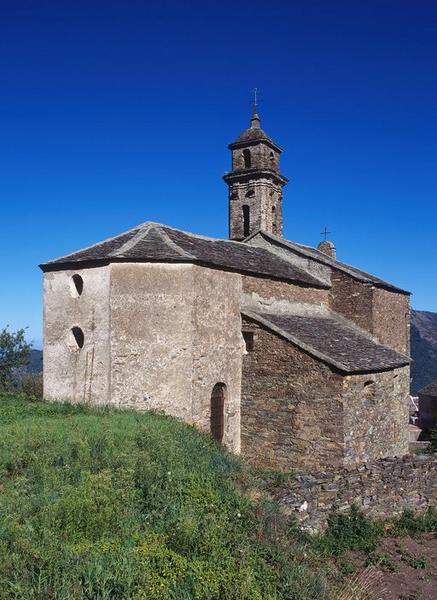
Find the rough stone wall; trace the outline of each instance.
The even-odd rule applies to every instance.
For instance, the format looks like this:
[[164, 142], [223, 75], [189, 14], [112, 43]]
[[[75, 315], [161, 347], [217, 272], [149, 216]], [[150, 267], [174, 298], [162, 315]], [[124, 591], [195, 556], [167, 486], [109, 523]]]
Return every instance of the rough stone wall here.
[[[266, 144], [262, 143], [258, 143], [247, 147], [246, 149], [250, 151], [251, 155], [251, 168], [258, 168], [269, 169], [279, 173], [280, 165], [279, 166], [280, 157], [279, 153]], [[232, 171], [241, 171], [246, 170], [245, 162], [243, 152], [244, 148], [237, 148], [232, 151]]]
[[348, 376], [344, 378], [344, 390], [343, 394], [344, 408], [345, 464], [357, 464], [370, 461], [389, 456], [401, 456], [408, 452], [409, 389], [409, 367], [404, 367], [392, 371], [370, 374]]
[[344, 273], [332, 269], [331, 281], [332, 285], [330, 297], [330, 305], [333, 310], [354, 322], [363, 329], [375, 335], [381, 343], [400, 352], [408, 355], [410, 350], [410, 315], [409, 296], [380, 288], [356, 280]]
[[215, 383], [224, 383], [227, 387], [225, 410], [225, 427], [224, 444], [233, 451], [239, 451], [239, 422], [242, 346], [239, 306], [241, 291], [241, 275], [189, 265], [123, 263], [112, 265], [111, 286], [111, 401], [119, 405], [142, 409], [161, 410], [205, 430], [209, 430], [211, 392]]
[[343, 464], [343, 432], [342, 377], [331, 371], [329, 367], [305, 354], [288, 342], [248, 320], [244, 320], [243, 331], [254, 331], [254, 350], [243, 357], [243, 369], [241, 411], [241, 439], [243, 455], [256, 466], [286, 470], [294, 468], [308, 470]]
[[[97, 404], [107, 403], [109, 399], [109, 298], [110, 276], [109, 266], [89, 269], [49, 272], [44, 274], [44, 396], [48, 399], [78, 402], [91, 402]], [[70, 329], [75, 326], [81, 328], [84, 334], [84, 346], [80, 349], [75, 342]], [[83, 278], [83, 290], [80, 296], [76, 290], [71, 277], [77, 273]]]
[[372, 318], [372, 304], [373, 300], [372, 293], [372, 285], [357, 281], [348, 275], [333, 269], [331, 276], [332, 287], [330, 294], [330, 305], [333, 310], [356, 324], [363, 329], [371, 333], [373, 329]]
[[[254, 174], [251, 180], [232, 183], [229, 190], [229, 225], [230, 239], [241, 240], [245, 237], [243, 213], [243, 206], [246, 205], [250, 208], [249, 231], [249, 235], [261, 229], [282, 237], [282, 184], [274, 183], [270, 178], [258, 177]], [[274, 206], [275, 212], [274, 217], [272, 210]]]
[[305, 303], [321, 305], [328, 305], [329, 301], [329, 290], [301, 286], [287, 282], [258, 277], [243, 275], [243, 292], [264, 299], [266, 303], [266, 307], [274, 300], [284, 300], [293, 303]]
[[374, 288], [373, 293], [373, 332], [378, 338], [380, 342], [402, 353], [410, 355], [410, 303], [408, 295], [397, 293], [379, 288]]
[[399, 517], [406, 509], [422, 513], [429, 507], [437, 507], [437, 455], [420, 455], [411, 455], [395, 458], [386, 458], [360, 466], [316, 472], [311, 475], [300, 475], [290, 480], [277, 494], [277, 498], [285, 511], [296, 516], [302, 527], [311, 532], [321, 531], [326, 528], [329, 513], [348, 511], [354, 504], [372, 518], [380, 518]]

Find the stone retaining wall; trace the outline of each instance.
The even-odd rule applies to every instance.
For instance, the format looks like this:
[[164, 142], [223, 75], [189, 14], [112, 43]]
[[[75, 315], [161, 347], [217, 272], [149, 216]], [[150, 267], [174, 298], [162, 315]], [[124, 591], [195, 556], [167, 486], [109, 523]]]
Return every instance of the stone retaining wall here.
[[322, 473], [299, 475], [291, 480], [278, 493], [277, 498], [286, 513], [296, 515], [303, 529], [312, 532], [322, 531], [326, 526], [329, 513], [348, 511], [354, 504], [371, 518], [383, 518], [400, 516], [407, 509], [421, 514], [429, 507], [437, 507], [437, 454], [431, 455], [406, 455], [402, 457], [380, 459], [374, 463]]

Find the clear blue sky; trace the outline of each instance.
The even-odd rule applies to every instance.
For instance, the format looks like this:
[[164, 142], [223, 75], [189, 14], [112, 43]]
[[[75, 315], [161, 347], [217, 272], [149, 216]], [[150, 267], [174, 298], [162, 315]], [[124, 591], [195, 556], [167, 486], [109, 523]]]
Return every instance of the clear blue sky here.
[[40, 263], [118, 233], [149, 219], [195, 232], [227, 237], [227, 192], [221, 177], [231, 164], [227, 145], [248, 125], [251, 90], [257, 85], [263, 100], [260, 109], [263, 127], [283, 149], [282, 173], [291, 179], [284, 193], [285, 236], [315, 246], [325, 225], [330, 229], [340, 258], [412, 291], [414, 308], [437, 311], [437, 66], [437, 5], [435, 0], [299, 1], [191, 1], [0, 0], [0, 135], [1, 267], [0, 326], [29, 326], [29, 337], [40, 347], [42, 312]]

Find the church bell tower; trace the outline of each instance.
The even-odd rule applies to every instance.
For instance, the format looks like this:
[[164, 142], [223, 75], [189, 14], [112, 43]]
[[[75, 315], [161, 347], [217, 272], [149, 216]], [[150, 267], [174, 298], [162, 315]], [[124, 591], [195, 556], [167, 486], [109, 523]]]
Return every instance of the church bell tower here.
[[280, 174], [280, 160], [281, 148], [275, 144], [261, 128], [256, 103], [254, 103], [250, 127], [241, 134], [236, 141], [228, 146], [232, 154], [232, 171], [225, 174], [223, 178], [229, 187], [229, 239], [240, 241], [261, 229], [282, 238], [282, 188], [289, 181]]

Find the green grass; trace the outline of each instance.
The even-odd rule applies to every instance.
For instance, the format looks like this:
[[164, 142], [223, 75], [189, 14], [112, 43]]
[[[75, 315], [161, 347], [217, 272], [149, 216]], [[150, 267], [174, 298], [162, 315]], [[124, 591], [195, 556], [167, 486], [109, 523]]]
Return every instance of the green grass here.
[[[347, 562], [347, 552], [360, 549], [373, 558], [383, 535], [414, 535], [437, 530], [436, 510], [419, 517], [407, 512], [399, 521], [372, 522], [358, 511], [331, 516], [326, 534], [312, 539], [298, 530], [295, 522], [284, 516], [272, 498], [272, 492], [293, 477], [293, 473], [251, 470], [204, 435], [174, 419], [163, 415], [31, 401], [24, 396], [0, 394], [0, 600], [331, 600], [337, 597], [333, 586], [352, 571]], [[256, 498], [252, 502], [246, 492], [255, 488]], [[331, 556], [346, 557], [334, 563]]]
[[236, 481], [241, 475], [240, 462], [221, 450], [210, 438], [171, 418], [161, 415], [38, 402], [2, 394], [0, 398], [0, 593], [2, 600], [110, 600], [120, 599], [181, 600], [306, 600], [331, 598], [324, 571], [330, 568], [318, 565], [308, 543], [298, 540], [291, 525], [281, 518], [274, 504], [266, 500], [254, 506], [240, 491]]

